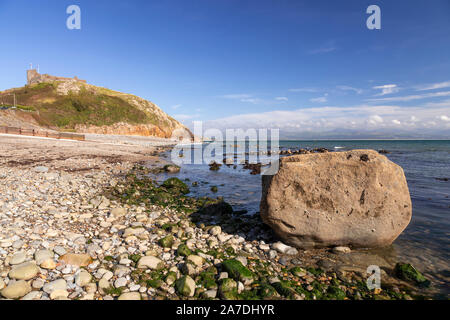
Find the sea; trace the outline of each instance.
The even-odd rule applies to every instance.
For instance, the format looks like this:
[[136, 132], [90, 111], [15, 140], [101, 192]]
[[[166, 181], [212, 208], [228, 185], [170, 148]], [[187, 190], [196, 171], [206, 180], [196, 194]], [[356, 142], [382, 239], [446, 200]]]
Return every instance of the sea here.
[[[339, 152], [358, 149], [386, 150], [389, 159], [403, 168], [407, 181], [413, 205], [413, 211], [412, 220], [406, 229], [393, 244], [390, 252], [394, 251], [397, 256], [397, 261], [411, 263], [427, 277], [432, 280], [433, 285], [439, 292], [448, 297], [450, 293], [450, 140], [319, 140], [315, 141], [291, 140], [279, 141], [279, 150], [287, 150], [325, 148], [334, 152]], [[222, 197], [238, 211], [245, 211], [249, 214], [259, 214], [259, 206], [261, 198], [261, 175], [253, 175], [240, 163], [236, 160], [236, 165], [227, 166], [223, 164], [219, 171], [210, 171], [207, 162], [199, 164], [181, 164], [181, 170], [176, 177], [189, 182], [198, 182], [197, 187], [191, 187], [191, 196], [199, 196]], [[220, 154], [219, 157], [230, 158], [248, 155], [249, 151], [247, 145], [242, 154], [238, 155], [236, 150], [231, 154]], [[208, 143], [196, 146], [204, 152], [208, 147]], [[157, 178], [163, 181], [170, 175], [162, 175]], [[244, 142], [235, 142], [233, 147], [240, 147]], [[217, 186], [218, 193], [211, 192], [212, 186]], [[261, 155], [259, 160], [264, 164], [264, 155]], [[174, 153], [165, 155], [170, 159]]]

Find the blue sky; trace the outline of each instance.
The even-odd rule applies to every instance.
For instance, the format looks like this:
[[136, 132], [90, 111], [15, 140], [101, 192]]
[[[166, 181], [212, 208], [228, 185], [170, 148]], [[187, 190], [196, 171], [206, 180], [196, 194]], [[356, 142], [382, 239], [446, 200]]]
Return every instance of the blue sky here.
[[[450, 2], [446, 0], [423, 1], [403, 0], [392, 1], [354, 0], [338, 1], [228, 0], [130, 1], [0, 0], [0, 90], [25, 85], [25, 70], [30, 63], [39, 64], [41, 73], [65, 76], [78, 76], [92, 84], [138, 95], [159, 105], [166, 112], [190, 126], [194, 120], [205, 121], [205, 127], [232, 128], [280, 128], [282, 136], [289, 137], [439, 137], [450, 138]], [[66, 8], [73, 4], [80, 5], [82, 30], [67, 30], [66, 25]], [[381, 8], [381, 30], [369, 30], [366, 26], [366, 8], [374, 3]]]

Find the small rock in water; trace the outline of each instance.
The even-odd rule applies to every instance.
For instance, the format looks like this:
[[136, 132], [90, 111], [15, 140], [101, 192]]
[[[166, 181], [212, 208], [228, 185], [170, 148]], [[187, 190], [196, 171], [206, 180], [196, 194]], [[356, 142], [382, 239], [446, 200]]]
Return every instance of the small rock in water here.
[[394, 271], [395, 275], [400, 279], [417, 284], [420, 287], [426, 287], [430, 286], [430, 281], [427, 279], [417, 270], [410, 264], [402, 263], [397, 263], [395, 266]]
[[164, 169], [165, 172], [172, 173], [176, 173], [180, 172], [180, 167], [176, 165], [170, 164], [166, 165], [165, 165], [163, 169]]

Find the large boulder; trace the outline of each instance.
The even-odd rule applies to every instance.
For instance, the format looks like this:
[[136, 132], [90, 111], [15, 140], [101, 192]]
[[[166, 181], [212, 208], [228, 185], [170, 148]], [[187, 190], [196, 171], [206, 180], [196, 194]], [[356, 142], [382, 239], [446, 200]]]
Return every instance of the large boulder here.
[[303, 248], [335, 246], [370, 247], [389, 246], [409, 224], [412, 214], [412, 205], [406, 180], [402, 168], [373, 150], [356, 150], [347, 152], [308, 154], [281, 158], [279, 172], [273, 176], [263, 176], [263, 192], [261, 204], [261, 217], [284, 242]]

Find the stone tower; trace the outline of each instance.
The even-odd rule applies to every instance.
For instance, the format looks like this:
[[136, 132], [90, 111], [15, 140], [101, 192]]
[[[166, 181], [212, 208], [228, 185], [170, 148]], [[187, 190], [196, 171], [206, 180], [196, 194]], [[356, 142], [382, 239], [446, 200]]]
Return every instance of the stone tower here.
[[39, 73], [38, 73], [36, 69], [29, 69], [31, 70], [27, 70], [27, 84], [30, 85], [34, 83], [38, 83], [40, 79], [41, 78]]

